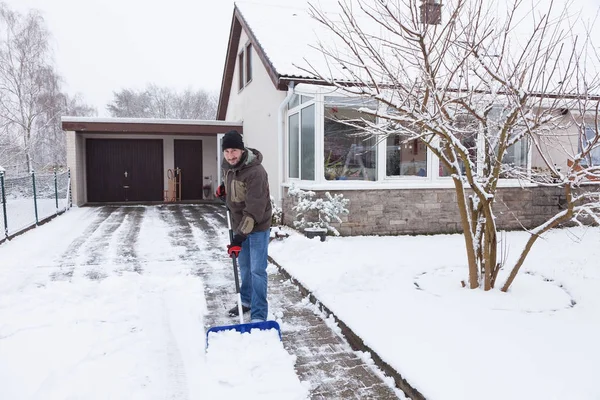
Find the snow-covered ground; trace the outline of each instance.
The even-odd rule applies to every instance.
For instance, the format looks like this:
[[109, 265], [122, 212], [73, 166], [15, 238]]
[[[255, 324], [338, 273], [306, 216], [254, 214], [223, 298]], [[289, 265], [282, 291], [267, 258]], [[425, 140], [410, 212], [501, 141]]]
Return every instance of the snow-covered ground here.
[[[199, 399], [203, 398], [306, 399], [307, 384], [300, 382], [294, 371], [294, 354], [288, 354], [279, 341], [264, 335], [218, 337], [205, 352], [203, 319], [207, 311], [203, 290], [205, 282], [192, 271], [204, 256], [228, 269], [230, 261], [224, 256], [215, 260], [215, 251], [197, 238], [198, 254], [191, 259], [184, 245], [178, 243], [177, 221], [155, 207], [138, 207], [142, 214], [129, 213], [125, 206], [109, 215], [96, 208], [75, 208], [56, 219], [0, 246], [0, 399]], [[509, 293], [462, 289], [460, 281], [466, 279], [463, 238], [459, 235], [328, 238], [326, 242], [306, 238], [286, 228], [291, 237], [270, 243], [270, 255], [310, 290], [404, 378], [429, 399], [457, 400], [486, 399], [557, 399], [598, 400], [600, 395], [596, 380], [600, 373], [600, 228], [578, 228], [553, 231], [538, 242]], [[506, 233], [510, 260], [514, 260], [527, 236], [521, 232]], [[227, 235], [210, 235], [224, 243]]]
[[[300, 382], [294, 370], [295, 357], [287, 353], [275, 333], [218, 335], [205, 352], [204, 318], [207, 312], [201, 277], [191, 273], [198, 259], [187, 260], [184, 247], [176, 244], [177, 221], [168, 219], [154, 207], [137, 207], [138, 215], [124, 206], [108, 215], [98, 208], [75, 208], [54, 220], [0, 246], [0, 399], [12, 400], [31, 399], [222, 399], [243, 397], [250, 399], [306, 399], [308, 387]], [[212, 252], [199, 242], [199, 258]], [[230, 263], [225, 254], [219, 262]]]
[[[457, 235], [329, 238], [323, 243], [286, 229], [291, 235], [287, 240], [272, 242], [269, 250], [272, 257], [312, 292], [387, 362], [428, 399], [437, 400], [600, 399], [600, 387], [597, 382], [600, 370], [600, 228], [576, 228], [552, 231], [536, 243], [529, 258], [508, 293], [463, 289], [460, 282], [467, 279], [463, 236]], [[510, 261], [516, 258], [527, 236], [523, 231], [506, 233]], [[504, 271], [498, 281], [503, 282], [509, 271]]]
[[[9, 235], [16, 233], [36, 223], [35, 204], [33, 198], [8, 198], [6, 205], [6, 214], [8, 230]], [[37, 199], [38, 217], [38, 222], [59, 212], [65, 210], [67, 206], [67, 200], [58, 198], [58, 210], [55, 199]], [[4, 212], [0, 204], [0, 239], [5, 235]]]

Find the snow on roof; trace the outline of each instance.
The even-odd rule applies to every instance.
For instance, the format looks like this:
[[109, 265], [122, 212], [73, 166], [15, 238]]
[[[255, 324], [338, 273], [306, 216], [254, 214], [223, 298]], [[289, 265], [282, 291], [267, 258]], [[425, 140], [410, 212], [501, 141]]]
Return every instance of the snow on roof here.
[[[275, 3], [274, 0], [244, 0], [235, 3], [239, 12], [278, 74], [285, 77], [314, 78], [316, 74], [310, 72], [314, 69], [326, 77], [338, 80], [349, 80], [349, 74], [337, 65], [332, 64], [331, 58], [327, 59], [319, 49], [319, 42], [329, 48], [344, 52], [346, 48], [335, 34], [311, 17], [309, 11], [309, 3], [335, 21], [340, 21], [340, 6], [336, 0], [281, 0]], [[590, 40], [600, 40], [600, 27], [585, 18], [594, 19], [598, 16], [598, 7], [594, 0], [583, 0], [566, 9], [566, 14], [561, 13], [565, 4], [559, 2], [550, 13], [552, 22], [556, 22], [568, 32], [579, 34], [581, 38], [586, 38], [586, 29]], [[514, 58], [513, 62], [518, 63], [518, 51], [522, 49], [535, 24], [548, 9], [551, 0], [538, 0], [535, 5], [522, 5], [516, 17], [517, 27], [513, 28], [513, 40], [510, 44]], [[363, 12], [354, 4], [353, 15], [360, 20], [362, 28], [377, 37], [384, 33], [380, 26]], [[491, 21], [502, 23], [508, 16], [507, 5], [501, 2], [488, 3]], [[414, 78], [420, 75], [418, 69], [414, 70], [400, 58], [388, 57], [393, 69]], [[442, 22], [448, 18], [455, 5], [452, 0], [447, 0], [442, 11]], [[577, 81], [569, 84], [569, 91], [577, 93]], [[592, 62], [588, 69], [595, 69], [588, 76], [596, 76], [595, 66]], [[564, 51], [562, 57], [568, 57], [568, 51]], [[397, 36], [385, 39], [399, 40]], [[345, 0], [349, 3], [356, 3], [352, 0]], [[492, 53], [500, 49], [493, 48]]]
[[236, 125], [243, 126], [243, 122], [235, 122], [215, 120], [203, 120], [181, 119], [169, 119], [147, 118], [108, 118], [86, 117], [79, 117], [63, 116], [61, 118], [61, 122], [90, 123], [102, 123], [135, 124], [156, 124], [171, 125], [169, 124], [178, 125], [199, 125], [222, 126], [227, 126]]

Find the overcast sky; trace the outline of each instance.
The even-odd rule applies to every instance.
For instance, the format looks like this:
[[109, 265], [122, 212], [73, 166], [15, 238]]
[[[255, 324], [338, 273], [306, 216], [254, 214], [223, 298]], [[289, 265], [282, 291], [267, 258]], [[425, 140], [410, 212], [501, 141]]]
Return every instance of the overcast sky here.
[[112, 100], [112, 92], [126, 87], [140, 89], [151, 83], [180, 90], [187, 88], [208, 90], [217, 92], [220, 88], [225, 56], [234, 4], [234, 0], [0, 0], [5, 2], [11, 9], [24, 13], [34, 8], [41, 12], [52, 35], [55, 64], [64, 81], [65, 90], [71, 94], [80, 93], [87, 103], [96, 107], [100, 116], [108, 116], [104, 106]]
[[[52, 35], [55, 64], [64, 81], [64, 89], [72, 95], [80, 93], [86, 102], [96, 107], [100, 116], [108, 116], [105, 106], [113, 99], [112, 92], [127, 88], [142, 89], [149, 83], [180, 90], [188, 88], [219, 92], [234, 5], [234, 0], [0, 0], [6, 2], [11, 9], [24, 13], [34, 8], [41, 12]], [[598, 20], [599, 0], [574, 0], [575, 7], [570, 7], [571, 12], [578, 15], [582, 6], [584, 17]], [[255, 2], [277, 4], [284, 2], [295, 4], [300, 0], [244, 0], [244, 2]], [[596, 25], [594, 37], [600, 35], [600, 29]], [[568, 0], [558, 0], [559, 6]], [[326, 0], [312, 0], [321, 3]]]

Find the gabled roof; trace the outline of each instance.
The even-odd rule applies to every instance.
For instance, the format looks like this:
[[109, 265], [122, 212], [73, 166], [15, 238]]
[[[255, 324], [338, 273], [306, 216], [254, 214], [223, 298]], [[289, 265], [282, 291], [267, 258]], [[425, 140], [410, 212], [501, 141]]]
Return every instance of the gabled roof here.
[[301, 0], [289, 1], [282, 0], [277, 4], [261, 4], [253, 2], [236, 2], [234, 9], [221, 87], [220, 98], [217, 115], [217, 120], [224, 120], [226, 114], [237, 58], [237, 52], [241, 36], [242, 30], [246, 32], [255, 51], [268, 73], [275, 88], [279, 90], [286, 90], [290, 81], [298, 82], [326, 83], [309, 73], [310, 65], [320, 67], [324, 65], [325, 59], [322, 53], [312, 46], [317, 46], [318, 37], [327, 34], [324, 28], [309, 16], [307, 3]]
[[[279, 90], [287, 90], [289, 82], [301, 83], [328, 84], [309, 71], [314, 69], [325, 74], [331, 79], [348, 84], [352, 84], [345, 66], [332, 64], [318, 48], [319, 43], [326, 43], [328, 47], [342, 51], [343, 46], [333, 33], [309, 15], [308, 0], [280, 0], [275, 4], [266, 4], [265, 2], [278, 0], [252, 0], [236, 2], [234, 9], [217, 114], [217, 120], [225, 120], [237, 57], [237, 53], [242, 31], [246, 32], [255, 51], [268, 73], [275, 88]], [[340, 20], [340, 10], [336, 0], [309, 0], [331, 20]], [[420, 72], [407, 67], [392, 56], [390, 69], [400, 71], [407, 76], [417, 76]], [[375, 37], [387, 33], [369, 18], [365, 18], [362, 28], [367, 30]], [[565, 89], [573, 94], [560, 94], [561, 98], [579, 98], [577, 87]], [[519, 26], [526, 38], [532, 24], [522, 22]], [[552, 91], [544, 87], [539, 96], [553, 98]], [[600, 33], [600, 28], [593, 26], [589, 34], [597, 38]], [[504, 13], [499, 7], [495, 12], [502, 17]], [[353, 15], [358, 18], [359, 10], [355, 9]], [[526, 15], [531, 18], [538, 17], [535, 13]], [[587, 72], [596, 75], [596, 68], [589, 68], [595, 70]], [[517, 42], [511, 45], [518, 51]], [[589, 26], [581, 24], [571, 28]], [[472, 87], [476, 77], [471, 77]], [[459, 81], [455, 87], [463, 87]], [[587, 6], [589, 11], [593, 0]], [[449, 13], [451, 9], [444, 9]], [[369, 63], [368, 59], [362, 62]]]

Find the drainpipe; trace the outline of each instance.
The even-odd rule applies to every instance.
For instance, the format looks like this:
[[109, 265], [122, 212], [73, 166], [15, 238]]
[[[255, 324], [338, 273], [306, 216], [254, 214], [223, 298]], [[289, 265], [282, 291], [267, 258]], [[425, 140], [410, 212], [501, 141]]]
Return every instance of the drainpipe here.
[[280, 181], [278, 187], [278, 201], [280, 206], [284, 205], [283, 204], [283, 188], [282, 184], [284, 179], [284, 152], [285, 123], [285, 117], [286, 108], [294, 92], [294, 83], [293, 81], [288, 84], [288, 92], [286, 97], [280, 105], [278, 113], [278, 135], [279, 159], [279, 177]]

